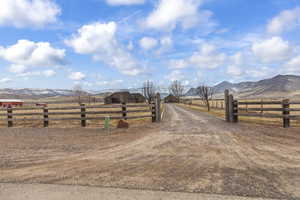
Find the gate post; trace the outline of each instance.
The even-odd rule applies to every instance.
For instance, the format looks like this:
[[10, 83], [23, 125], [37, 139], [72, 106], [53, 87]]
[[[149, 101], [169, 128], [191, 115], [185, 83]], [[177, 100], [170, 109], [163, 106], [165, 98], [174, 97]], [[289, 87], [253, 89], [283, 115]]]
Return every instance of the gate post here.
[[286, 128], [290, 127], [290, 119], [289, 117], [290, 113], [289, 108], [290, 106], [289, 99], [284, 99], [282, 102], [282, 106], [283, 122], [283, 127]]
[[48, 127], [49, 123], [48, 109], [49, 108], [45, 107], [43, 109], [44, 122], [44, 126], [45, 128]]
[[127, 113], [126, 104], [124, 101], [122, 104], [122, 116], [124, 120], [127, 120]]
[[85, 104], [81, 104], [81, 125], [82, 127], [86, 127], [86, 109]]
[[233, 122], [236, 123], [238, 122], [238, 101], [237, 100], [233, 100]]
[[12, 122], [13, 118], [13, 111], [11, 106], [9, 105], [7, 108], [7, 113], [8, 127], [13, 127], [13, 120]]
[[152, 116], [152, 121], [153, 123], [156, 122], [156, 108], [155, 101], [150, 103]]
[[231, 122], [231, 124], [234, 120], [234, 112], [233, 114], [234, 110], [234, 104], [233, 95], [229, 95], [228, 101], [229, 115], [229, 122]]
[[155, 103], [155, 119], [156, 117], [155, 121], [158, 122], [162, 121], [161, 120], [161, 111], [160, 107], [161, 105], [161, 101], [160, 94], [158, 93], [156, 94]]
[[230, 122], [229, 111], [229, 91], [227, 88], [224, 93], [225, 107], [225, 120], [228, 122]]

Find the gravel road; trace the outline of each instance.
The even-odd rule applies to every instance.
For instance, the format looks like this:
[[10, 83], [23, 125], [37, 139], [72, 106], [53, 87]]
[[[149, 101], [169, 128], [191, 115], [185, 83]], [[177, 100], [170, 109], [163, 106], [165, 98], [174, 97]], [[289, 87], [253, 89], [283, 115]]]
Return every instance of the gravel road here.
[[285, 129], [277, 127], [238, 123], [240, 124], [229, 124], [213, 116], [175, 105], [166, 105], [166, 111], [164, 120], [160, 125], [154, 124], [147, 127], [130, 129], [123, 133], [100, 136], [89, 129], [64, 130], [50, 129], [45, 134], [45, 129], [25, 129], [21, 131], [17, 129], [2, 129], [0, 136], [0, 182], [64, 184], [138, 189], [158, 191], [194, 192], [199, 193], [283, 199], [300, 199], [300, 131], [296, 128]]

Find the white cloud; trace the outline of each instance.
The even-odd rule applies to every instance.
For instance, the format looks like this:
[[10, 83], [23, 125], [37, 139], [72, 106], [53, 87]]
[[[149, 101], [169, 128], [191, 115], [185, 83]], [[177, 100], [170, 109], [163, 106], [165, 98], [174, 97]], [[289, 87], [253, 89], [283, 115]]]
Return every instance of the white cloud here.
[[19, 27], [17, 28], [26, 27], [42, 27], [50, 23], [55, 23], [57, 20], [57, 16], [61, 13], [60, 9], [57, 4], [56, 4], [51, 0], [1, 0], [0, 3], [1, 12], [0, 13], [0, 25], [10, 26]]
[[107, 23], [96, 23], [85, 25], [79, 29], [77, 34], [73, 35], [72, 39], [64, 41], [66, 44], [74, 49], [76, 53], [83, 54], [92, 54], [94, 59], [104, 62], [106, 64], [115, 68], [122, 73], [128, 75], [137, 75], [143, 72], [143, 70], [141, 67], [129, 52], [119, 44], [116, 38], [117, 24], [114, 22]]
[[1, 80], [0, 78], [0, 83], [3, 84], [7, 83], [12, 81], [12, 79], [8, 78], [2, 78]]
[[145, 0], [106, 0], [106, 2], [110, 5], [116, 6], [119, 5], [134, 5], [141, 4], [145, 3]]
[[270, 39], [259, 42], [255, 42], [252, 46], [252, 50], [255, 56], [259, 58], [263, 63], [269, 63], [283, 61], [290, 57], [292, 50], [292, 49], [287, 41], [285, 41], [280, 37], [273, 37]]
[[228, 66], [227, 70], [227, 74], [234, 76], [238, 76], [242, 75], [243, 72], [242, 71], [240, 67], [239, 66], [231, 65], [229, 66]]
[[182, 69], [187, 67], [188, 65], [188, 64], [185, 60], [181, 59], [177, 59], [179, 60], [170, 60], [169, 63], [169, 68], [172, 69]]
[[[147, 18], [145, 22], [146, 27], [162, 30], [161, 29], [173, 30], [179, 23], [184, 28], [189, 28], [194, 26], [202, 20], [204, 16], [199, 14], [198, 11], [199, 6], [202, 4], [203, 0], [160, 0], [155, 9]], [[207, 22], [205, 19], [205, 23]]]
[[13, 64], [9, 67], [8, 71], [9, 69], [9, 72], [19, 74], [24, 73], [27, 69], [27, 67], [23, 65]]
[[292, 59], [288, 62], [287, 63], [285, 66], [286, 67], [286, 71], [290, 73], [296, 73], [300, 72], [300, 55]]
[[265, 66], [263, 67], [262, 67], [258, 69], [252, 69], [246, 70], [246, 74], [250, 76], [250, 77], [257, 78], [264, 78], [271, 75], [272, 73], [273, 75], [273, 70]]
[[42, 72], [44, 76], [49, 77], [51, 77], [55, 75], [57, 73], [53, 70], [46, 70]]
[[166, 37], [162, 37], [160, 40], [160, 46], [159, 51], [158, 49], [156, 53], [159, 55], [170, 50], [171, 49], [173, 45], [173, 41], [171, 37], [169, 36], [164, 36]]
[[226, 60], [226, 55], [223, 53], [218, 53], [216, 48], [214, 45], [208, 44], [203, 44], [199, 51], [195, 52], [189, 59], [189, 64], [199, 68], [206, 69], [213, 69], [222, 66]]
[[169, 74], [166, 76], [164, 77], [168, 80], [173, 81], [177, 80], [180, 81], [184, 79], [185, 77], [183, 73], [181, 73], [183, 72], [179, 70], [175, 70], [173, 71]]
[[86, 76], [84, 73], [80, 72], [72, 72], [69, 76], [70, 79], [75, 81], [79, 81], [83, 80]]
[[273, 18], [269, 23], [267, 27], [267, 31], [272, 34], [280, 34], [284, 32], [293, 30], [296, 27], [300, 25], [300, 6], [297, 7], [293, 9], [287, 10], [282, 11], [279, 15]]
[[154, 48], [156, 46], [157, 46], [158, 43], [156, 39], [149, 37], [143, 37], [139, 42], [139, 43], [141, 47], [142, 48], [146, 50], [148, 50]]
[[131, 51], [132, 50], [134, 49], [134, 46], [132, 41], [130, 41], [127, 46], [127, 49]]
[[40, 42], [36, 43], [31, 41], [25, 40], [19, 40], [16, 44], [5, 48], [0, 46], [0, 57], [14, 64], [10, 67], [10, 71], [16, 73], [24, 71], [27, 67], [48, 67], [59, 66], [64, 65], [65, 61], [65, 49], [57, 49], [52, 47], [50, 43], [46, 42]]
[[234, 64], [239, 66], [244, 64], [244, 57], [242, 53], [240, 52], [235, 53], [232, 57], [231, 55], [231, 59]]
[[120, 87], [120, 84], [124, 83], [124, 81], [120, 79], [116, 80], [113, 80], [109, 81], [103, 80], [105, 81], [100, 81], [96, 82], [96, 85], [103, 87]]

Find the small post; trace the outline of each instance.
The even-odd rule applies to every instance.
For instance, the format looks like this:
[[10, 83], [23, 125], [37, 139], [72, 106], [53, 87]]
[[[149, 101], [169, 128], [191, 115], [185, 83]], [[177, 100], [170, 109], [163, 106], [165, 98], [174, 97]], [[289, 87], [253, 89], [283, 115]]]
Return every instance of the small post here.
[[236, 123], [238, 122], [238, 101], [237, 100], [233, 100], [233, 122]]
[[229, 122], [233, 122], [234, 120], [234, 102], [233, 95], [229, 95], [228, 101], [229, 107], [228, 105], [229, 109]]
[[106, 129], [109, 133], [110, 129], [110, 116], [106, 116], [108, 117], [105, 117], [105, 121], [104, 125], [105, 131]]
[[7, 108], [7, 113], [8, 127], [13, 127], [13, 111], [11, 106], [9, 105]]
[[230, 122], [229, 113], [229, 91], [227, 88], [224, 93], [225, 97], [224, 95], [225, 105], [225, 118], [227, 122]]
[[155, 112], [156, 118], [156, 122], [160, 122], [161, 120], [161, 111], [160, 107], [161, 105], [161, 101], [160, 94], [158, 93], [156, 94], [155, 103], [155, 108], [156, 114]]
[[49, 122], [48, 109], [49, 108], [45, 107], [43, 109], [44, 122], [44, 126], [45, 128], [49, 126]]
[[263, 114], [263, 99], [261, 99], [261, 114]]
[[126, 104], [124, 101], [122, 104], [122, 116], [124, 120], [127, 120], [127, 109]]
[[82, 127], [86, 127], [86, 109], [85, 104], [81, 104], [80, 107], [81, 105], [81, 125]]
[[290, 106], [289, 99], [284, 99], [282, 102], [282, 106], [283, 122], [283, 127], [286, 128], [290, 127], [290, 117], [289, 119], [290, 112], [289, 110]]

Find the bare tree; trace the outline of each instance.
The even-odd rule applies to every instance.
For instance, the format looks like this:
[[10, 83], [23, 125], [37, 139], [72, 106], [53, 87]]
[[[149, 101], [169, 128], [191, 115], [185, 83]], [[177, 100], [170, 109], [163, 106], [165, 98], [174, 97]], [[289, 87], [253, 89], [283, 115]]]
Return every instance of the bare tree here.
[[182, 97], [184, 92], [184, 87], [180, 81], [174, 80], [176, 81], [173, 81], [169, 88], [169, 90], [170, 94], [171, 94], [177, 98], [178, 102], [180, 101], [180, 97]]
[[77, 85], [74, 85], [73, 89], [74, 93], [77, 98], [77, 101], [80, 105], [82, 102], [81, 101], [81, 97], [83, 94], [83, 90], [81, 85], [79, 84], [75, 84]]
[[155, 87], [153, 83], [154, 82], [149, 81], [145, 81], [147, 82], [144, 82], [142, 89], [143, 96], [145, 97], [148, 102], [149, 103], [150, 103], [154, 100], [156, 91]]
[[207, 107], [208, 111], [210, 111], [210, 104], [209, 100], [213, 98], [212, 97], [214, 93], [215, 92], [213, 88], [205, 85], [202, 85], [197, 88], [197, 93], [200, 97], [204, 103]]

